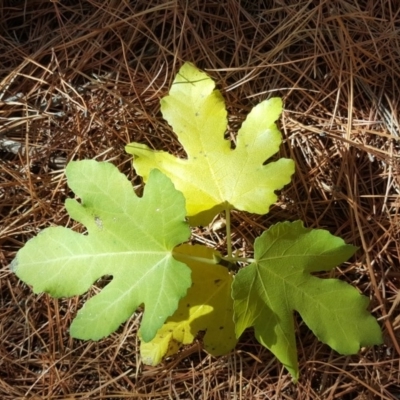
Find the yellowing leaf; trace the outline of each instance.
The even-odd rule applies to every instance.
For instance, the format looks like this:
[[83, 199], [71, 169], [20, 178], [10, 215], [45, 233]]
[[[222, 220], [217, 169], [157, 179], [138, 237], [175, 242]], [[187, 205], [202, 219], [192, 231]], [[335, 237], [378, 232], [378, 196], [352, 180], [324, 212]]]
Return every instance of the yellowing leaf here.
[[153, 168], [158, 168], [172, 180], [176, 188], [184, 194], [186, 201], [187, 215], [191, 218], [190, 222], [194, 225], [207, 225], [216, 214], [227, 208], [241, 210], [264, 215], [276, 200], [275, 192], [289, 182], [294, 170], [294, 162], [289, 159], [281, 159], [264, 165], [265, 161], [277, 152], [282, 141], [280, 133], [275, 123], [282, 110], [282, 101], [278, 97], [262, 102], [253, 108], [238, 133], [236, 147], [232, 151], [230, 141], [223, 138], [227, 127], [227, 114], [222, 96], [218, 90], [214, 90], [215, 84], [209, 76], [195, 68], [192, 64], [186, 63], [181, 68], [174, 81], [169, 94], [161, 102], [161, 110], [164, 117], [175, 131], [187, 154], [188, 159], [180, 159], [162, 151], [154, 151], [144, 144], [132, 143], [126, 146], [126, 151], [134, 156], [133, 164], [137, 172], [147, 180], [150, 172]]
[[297, 354], [293, 316], [293, 311], [298, 311], [304, 321], [319, 339], [341, 354], [353, 354], [358, 352], [360, 347], [381, 343], [382, 337], [378, 322], [367, 312], [368, 298], [359, 294], [356, 289], [344, 282], [337, 279], [321, 279], [310, 274], [320, 271], [329, 271], [355, 253], [356, 247], [345, 244], [343, 240], [323, 230], [313, 230], [304, 228], [301, 221], [277, 223], [255, 240], [255, 262], [239, 271], [234, 280], [232, 294], [233, 294], [237, 337], [248, 327], [254, 327], [257, 340], [271, 351], [277, 357], [297, 380], [298, 374]]
[[113, 280], [85, 304], [71, 325], [71, 335], [76, 338], [98, 340], [114, 331], [133, 314], [139, 305], [144, 304], [145, 308], [141, 328], [141, 336], [150, 341], [165, 321], [177, 308], [179, 299], [183, 297], [191, 283], [189, 267], [173, 258], [173, 248], [189, 239], [190, 230], [185, 220], [185, 208], [183, 195], [175, 190], [170, 180], [158, 170], [152, 171], [142, 197], [137, 197], [130, 182], [116, 167], [109, 163], [100, 163], [93, 160], [86, 160], [69, 163], [66, 171], [69, 186], [82, 201], [67, 199], [66, 206], [69, 215], [87, 228], [88, 234], [81, 234], [63, 227], [49, 227], [28, 242], [18, 253], [12, 264], [12, 268], [20, 279], [33, 286], [35, 292], [46, 292], [55, 297], [65, 297], [83, 294], [98, 279], [105, 275], [111, 275]]
[[157, 365], [163, 358], [178, 352], [179, 348], [183, 345], [192, 343], [199, 331], [206, 331], [203, 341], [205, 349], [214, 356], [225, 354], [232, 350], [236, 344], [235, 330], [233, 319], [233, 301], [231, 295], [231, 287], [233, 278], [226, 268], [216, 264], [208, 264], [195, 259], [197, 257], [212, 260], [216, 251], [199, 245], [192, 246], [188, 245], [183, 245], [175, 249], [174, 254], [176, 259], [187, 264], [192, 269], [192, 286], [188, 291], [185, 297], [180, 300], [179, 306], [174, 315], [168, 318], [166, 322], [158, 331], [154, 339], [149, 342], [142, 341], [140, 349], [142, 361], [146, 364]]

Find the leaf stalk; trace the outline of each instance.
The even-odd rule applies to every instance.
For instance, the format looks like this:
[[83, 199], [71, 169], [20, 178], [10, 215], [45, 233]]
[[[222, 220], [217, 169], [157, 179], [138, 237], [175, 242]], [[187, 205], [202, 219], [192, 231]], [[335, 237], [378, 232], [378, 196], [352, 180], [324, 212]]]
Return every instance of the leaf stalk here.
[[232, 251], [231, 232], [231, 220], [230, 209], [228, 208], [225, 209], [226, 229], [226, 235], [227, 251], [227, 255], [228, 253], [227, 259], [232, 259]]

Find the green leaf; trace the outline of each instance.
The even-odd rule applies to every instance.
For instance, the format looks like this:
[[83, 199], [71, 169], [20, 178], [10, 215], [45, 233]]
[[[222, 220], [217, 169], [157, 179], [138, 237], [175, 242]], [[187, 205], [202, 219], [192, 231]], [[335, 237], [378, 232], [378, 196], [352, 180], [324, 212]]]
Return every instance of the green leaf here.
[[185, 297], [180, 300], [179, 306], [173, 316], [168, 318], [153, 340], [147, 343], [142, 340], [140, 350], [143, 363], [150, 365], [156, 365], [161, 362], [163, 358], [177, 353], [182, 345], [191, 344], [194, 340], [199, 331], [206, 331], [203, 341], [205, 350], [215, 356], [226, 354], [234, 348], [236, 344], [235, 329], [233, 319], [233, 301], [231, 295], [231, 289], [233, 278], [226, 268], [219, 265], [202, 262], [201, 258], [212, 261], [219, 258], [219, 254], [209, 248], [198, 245], [182, 245], [174, 250], [175, 258], [189, 266], [192, 272], [192, 285]]
[[32, 286], [35, 293], [46, 292], [55, 297], [80, 295], [87, 291], [96, 280], [106, 275], [112, 275], [112, 280], [101, 292], [90, 299], [78, 313], [71, 327], [71, 335], [77, 338], [97, 340], [111, 333], [130, 317], [140, 304], [146, 305], [141, 328], [141, 336], [150, 341], [167, 318], [176, 310], [180, 298], [184, 296], [191, 283], [189, 267], [174, 259], [172, 252], [174, 247], [188, 239], [190, 231], [185, 219], [185, 205], [183, 195], [175, 190], [170, 180], [159, 171], [155, 170], [151, 173], [142, 198], [137, 197], [129, 181], [112, 164], [86, 160], [71, 163], [67, 166], [66, 173], [70, 187], [82, 201], [67, 199], [66, 206], [69, 216], [87, 227], [87, 234], [81, 234], [62, 227], [47, 228], [36, 237], [30, 240], [18, 253], [12, 264], [13, 269], [19, 278]]
[[382, 343], [382, 338], [378, 323], [366, 310], [369, 302], [367, 297], [360, 295], [357, 290], [345, 282], [335, 279], [320, 279], [310, 274], [320, 271], [328, 271], [347, 259], [355, 252], [356, 248], [345, 244], [343, 240], [324, 230], [313, 230], [304, 228], [301, 220], [292, 223], [286, 222], [277, 224], [257, 238], [255, 244], [255, 262], [237, 273], [233, 285], [233, 294], [237, 337], [247, 328], [254, 327], [257, 340], [271, 351], [284, 365], [296, 380], [298, 376], [298, 367], [293, 315], [294, 310], [298, 311], [304, 321], [319, 339], [341, 354], [356, 354], [360, 347]]
[[190, 222], [194, 225], [207, 225], [216, 214], [227, 208], [241, 210], [264, 215], [277, 199], [275, 192], [289, 182], [294, 170], [294, 162], [289, 159], [283, 159], [263, 165], [269, 158], [277, 152], [282, 141], [280, 133], [275, 123], [282, 110], [282, 101], [278, 97], [262, 102], [253, 108], [238, 133], [236, 147], [232, 151], [230, 141], [223, 138], [227, 127], [227, 114], [221, 93], [215, 87], [213, 80], [187, 62], [181, 68], [174, 81], [169, 94], [161, 102], [161, 110], [164, 117], [175, 131], [187, 154], [187, 159], [177, 158], [166, 152], [153, 150], [144, 144], [132, 143], [126, 146], [126, 151], [134, 156], [133, 164], [137, 172], [147, 181], [151, 169], [157, 168], [170, 177], [176, 188], [182, 192], [186, 199], [187, 215], [191, 218]]

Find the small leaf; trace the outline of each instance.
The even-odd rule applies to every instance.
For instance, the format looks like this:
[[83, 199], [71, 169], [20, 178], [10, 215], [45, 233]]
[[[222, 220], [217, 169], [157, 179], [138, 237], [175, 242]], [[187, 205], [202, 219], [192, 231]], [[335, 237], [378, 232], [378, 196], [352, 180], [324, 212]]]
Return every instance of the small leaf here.
[[126, 151], [134, 156], [133, 164], [137, 172], [147, 180], [150, 172], [153, 168], [158, 168], [172, 180], [176, 188], [182, 192], [186, 199], [187, 215], [191, 217], [190, 222], [194, 225], [207, 225], [216, 214], [228, 207], [259, 214], [265, 214], [276, 200], [275, 192], [289, 182], [294, 170], [293, 160], [283, 158], [265, 165], [265, 161], [277, 152], [282, 141], [280, 133], [275, 123], [282, 110], [282, 100], [276, 97], [260, 103], [251, 111], [238, 133], [236, 148], [232, 150], [229, 140], [224, 140], [224, 134], [227, 128], [227, 113], [222, 95], [218, 90], [214, 90], [215, 84], [209, 76], [195, 68], [192, 64], [185, 63], [175, 79], [169, 94], [161, 102], [161, 110], [164, 117], [173, 128], [187, 153], [188, 159], [179, 159], [166, 152], [153, 150], [144, 144], [132, 143], [126, 146]]
[[130, 317], [140, 304], [145, 304], [145, 309], [141, 329], [141, 336], [150, 341], [167, 318], [176, 310], [180, 298], [184, 296], [191, 283], [189, 267], [173, 258], [172, 251], [175, 246], [187, 240], [191, 233], [185, 219], [185, 205], [183, 195], [175, 190], [170, 180], [157, 170], [152, 171], [142, 198], [137, 197], [129, 181], [112, 164], [86, 160], [70, 163], [66, 170], [69, 186], [81, 199], [81, 203], [71, 199], [66, 200], [66, 208], [71, 217], [86, 226], [88, 234], [81, 234], [60, 226], [48, 228], [27, 243], [18, 253], [12, 264], [12, 268], [20, 279], [33, 286], [34, 293], [46, 292], [57, 298], [84, 294], [97, 279], [109, 274], [114, 278], [101, 292], [90, 299], [78, 313], [71, 327], [71, 335], [76, 338], [97, 340], [113, 332]]
[[341, 354], [356, 354], [360, 347], [382, 343], [382, 338], [378, 322], [367, 312], [368, 298], [359, 294], [357, 290], [345, 282], [335, 279], [321, 279], [311, 275], [311, 273], [330, 270], [347, 259], [355, 252], [356, 248], [345, 244], [343, 240], [324, 230], [313, 230], [304, 228], [301, 220], [292, 223], [286, 222], [277, 224], [257, 238], [255, 244], [255, 262], [238, 272], [233, 284], [233, 294], [237, 337], [247, 328], [254, 327], [257, 340], [272, 352], [284, 365], [296, 380], [298, 376], [298, 367], [293, 315], [293, 310], [298, 311], [304, 321], [319, 339]]
[[183, 245], [176, 248], [174, 252], [175, 258], [189, 266], [192, 272], [192, 279], [193, 283], [186, 296], [180, 300], [179, 306], [173, 316], [169, 317], [152, 341], [146, 343], [142, 340], [140, 350], [143, 363], [150, 365], [156, 365], [161, 362], [163, 358], [177, 353], [182, 345], [192, 343], [199, 331], [206, 331], [203, 341], [205, 350], [215, 356], [226, 354], [234, 348], [237, 343], [233, 319], [233, 301], [231, 295], [232, 276], [227, 269], [219, 265], [205, 263], [190, 257], [204, 258], [212, 261], [220, 256], [212, 249], [198, 245]]

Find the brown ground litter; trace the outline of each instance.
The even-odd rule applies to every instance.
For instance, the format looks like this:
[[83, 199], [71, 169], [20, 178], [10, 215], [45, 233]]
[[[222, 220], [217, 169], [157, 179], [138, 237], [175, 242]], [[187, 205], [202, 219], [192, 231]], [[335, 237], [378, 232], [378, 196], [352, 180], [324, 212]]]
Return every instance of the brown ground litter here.
[[[59, 0], [5, 0], [0, 3], [0, 329], [0, 399], [358, 399], [400, 399], [400, 277], [399, 162], [400, 10], [397, 0], [319, 0], [299, 1], [179, 0], [171, 1]], [[286, 106], [281, 121], [285, 141], [280, 154], [292, 157], [298, 167], [292, 182], [280, 194], [280, 200], [266, 217], [234, 214], [233, 245], [250, 252], [253, 239], [273, 222], [302, 219], [308, 227], [322, 227], [361, 248], [354, 258], [336, 270], [334, 275], [349, 282], [371, 298], [371, 306], [384, 331], [385, 345], [362, 349], [358, 355], [345, 358], [318, 342], [298, 318], [297, 322], [298, 346], [301, 375], [298, 385], [268, 351], [256, 343], [251, 332], [246, 333], [233, 353], [216, 359], [202, 351], [199, 342], [184, 349], [179, 355], [154, 368], [140, 364], [136, 332], [141, 314], [134, 315], [118, 332], [99, 342], [83, 342], [69, 338], [68, 326], [85, 297], [55, 300], [45, 295], [36, 296], [9, 271], [8, 265], [25, 242], [50, 224], [80, 228], [68, 218], [63, 203], [70, 193], [66, 185], [63, 169], [67, 161], [88, 158], [112, 161], [140, 187], [123, 147], [132, 140], [182, 155], [182, 149], [159, 112], [159, 100], [166, 92], [179, 67], [187, 60], [208, 71], [222, 91], [228, 105], [232, 137], [252, 106], [271, 95], [282, 96]], [[224, 245], [223, 235], [197, 230], [197, 238], [222, 249]]]

